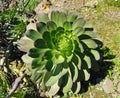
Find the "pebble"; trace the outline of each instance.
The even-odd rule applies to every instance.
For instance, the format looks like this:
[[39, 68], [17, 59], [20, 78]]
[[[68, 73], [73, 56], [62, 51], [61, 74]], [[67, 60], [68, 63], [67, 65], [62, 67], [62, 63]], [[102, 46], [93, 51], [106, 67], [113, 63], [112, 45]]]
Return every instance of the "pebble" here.
[[103, 83], [102, 86], [103, 89], [105, 93], [111, 93], [112, 92], [114, 88], [113, 81], [109, 80], [111, 79], [106, 78]]

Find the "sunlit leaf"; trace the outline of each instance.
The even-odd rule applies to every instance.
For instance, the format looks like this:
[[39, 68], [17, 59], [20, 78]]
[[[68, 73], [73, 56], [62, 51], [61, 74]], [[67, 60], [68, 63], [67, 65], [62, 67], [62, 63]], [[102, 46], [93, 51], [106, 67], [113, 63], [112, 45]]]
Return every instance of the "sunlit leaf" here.
[[68, 31], [72, 30], [72, 23], [70, 22], [64, 22], [63, 26], [65, 30], [70, 30]]
[[73, 22], [77, 19], [78, 15], [75, 13], [68, 13], [67, 18], [68, 23], [69, 22]]
[[85, 43], [85, 46], [86, 44], [89, 48], [93, 48], [93, 49], [97, 48], [97, 45], [94, 40], [90, 39], [86, 39], [81, 41]]
[[38, 18], [39, 21], [42, 22], [47, 23], [49, 20], [48, 14], [42, 13], [41, 12]]
[[72, 29], [73, 30], [79, 27], [83, 27], [85, 25], [86, 21], [84, 19], [80, 18], [77, 19], [73, 22]]

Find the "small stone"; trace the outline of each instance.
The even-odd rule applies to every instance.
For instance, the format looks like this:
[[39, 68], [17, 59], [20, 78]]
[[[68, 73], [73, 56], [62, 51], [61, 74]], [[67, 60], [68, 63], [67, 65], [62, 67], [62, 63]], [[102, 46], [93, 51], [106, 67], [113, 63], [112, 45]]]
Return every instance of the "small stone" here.
[[120, 81], [117, 86], [117, 90], [120, 94]]
[[109, 79], [105, 79], [105, 81], [103, 83], [102, 87], [106, 94], [107, 93], [111, 93], [113, 91], [114, 87], [113, 82]]

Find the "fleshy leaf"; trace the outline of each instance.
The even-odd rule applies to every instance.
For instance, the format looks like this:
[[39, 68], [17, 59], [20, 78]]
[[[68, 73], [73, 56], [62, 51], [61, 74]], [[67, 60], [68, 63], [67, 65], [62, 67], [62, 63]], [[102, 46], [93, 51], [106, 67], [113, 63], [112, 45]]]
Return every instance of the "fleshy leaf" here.
[[72, 84], [73, 84], [71, 76], [67, 73], [64, 77], [64, 78], [63, 82], [64, 80], [63, 84], [64, 82], [63, 86], [64, 85], [62, 90], [64, 94], [71, 90]]
[[48, 60], [45, 66], [45, 69], [46, 67], [47, 71], [51, 71], [53, 67], [54, 66], [52, 61], [50, 60]]
[[40, 49], [47, 48], [47, 46], [44, 40], [42, 39], [38, 39], [34, 42], [34, 46], [37, 48], [42, 48]]
[[68, 31], [72, 30], [72, 23], [70, 22], [64, 22], [63, 26], [65, 30], [69, 30]]
[[51, 14], [51, 20], [55, 22], [56, 23], [58, 27], [62, 27], [64, 22], [66, 21], [66, 14], [62, 12], [56, 11], [57, 12], [53, 11]]
[[50, 50], [51, 49], [46, 48], [46, 49], [32, 48], [31, 48], [28, 54], [29, 54], [30, 57], [35, 58], [41, 56], [43, 56], [44, 53]]
[[86, 31], [93, 31], [93, 27], [92, 24], [91, 24], [88, 22], [86, 22], [83, 28], [85, 28]]
[[72, 91], [75, 95], [76, 94], [80, 92], [81, 87], [81, 83], [79, 82], [75, 82], [74, 84], [73, 82]]
[[77, 80], [78, 76], [78, 69], [74, 63], [72, 62], [70, 65], [70, 70], [72, 77], [73, 82], [75, 82]]
[[38, 32], [34, 30], [30, 29], [24, 34], [27, 36], [27, 37], [35, 41], [37, 39], [42, 37], [42, 35]]
[[42, 22], [38, 22], [40, 23], [36, 23], [36, 25], [38, 32], [42, 33], [46, 31], [47, 31], [46, 26], [46, 24]]
[[41, 75], [42, 71], [40, 73], [39, 70], [40, 70], [39, 67], [33, 71], [32, 74], [31, 79], [34, 83], [35, 82], [39, 80], [40, 82], [41, 78], [42, 73]]
[[72, 60], [76, 66], [77, 66], [80, 71], [81, 67], [81, 58], [76, 54], [74, 54], [72, 58]]
[[51, 76], [47, 78], [49, 79], [46, 78], [45, 80], [47, 80], [45, 82], [46, 86], [51, 86], [55, 84], [59, 79], [61, 76], [62, 67], [59, 63], [58, 65], [56, 65], [54, 69], [51, 73]]
[[76, 20], [78, 16], [77, 14], [73, 13], [68, 13], [67, 17], [67, 21], [72, 22]]
[[59, 12], [59, 16], [57, 17], [59, 17], [59, 21], [57, 22], [59, 22], [58, 26], [62, 27], [64, 23], [67, 19], [67, 17], [65, 13], [63, 12]]
[[51, 37], [50, 32], [46, 32], [48, 31], [44, 32], [42, 36], [43, 36], [43, 40], [44, 39], [46, 43], [49, 48], [53, 48], [53, 44], [51, 40]]
[[30, 49], [34, 47], [34, 41], [29, 38], [25, 36], [24, 37], [20, 37], [22, 38], [17, 42], [18, 46], [18, 47], [21, 51], [28, 52], [29, 50]]
[[77, 19], [73, 22], [72, 29], [73, 30], [77, 28], [78, 27], [82, 28], [85, 24], [86, 23], [84, 19], [80, 18]]
[[87, 65], [87, 68], [91, 68], [91, 60], [89, 56], [85, 55], [84, 59]]
[[32, 59], [29, 55], [28, 57], [28, 54], [26, 54], [22, 56], [22, 59], [26, 64], [31, 65], [32, 63], [33, 57]]
[[65, 58], [60, 54], [56, 52], [56, 54], [55, 52], [52, 58], [53, 63], [55, 64], [59, 64], [64, 62]]
[[93, 49], [97, 48], [97, 45], [94, 40], [90, 39], [86, 39], [81, 41], [84, 42], [89, 48], [93, 48]]
[[100, 55], [98, 51], [96, 50], [91, 50], [91, 52], [95, 59], [98, 60], [100, 59]]
[[36, 59], [32, 60], [32, 64], [31, 64], [33, 69], [36, 68], [40, 67], [39, 68], [39, 70], [42, 70], [44, 67], [44, 63], [45, 65], [47, 61], [42, 61], [42, 57], [38, 57], [40, 58], [34, 58]]
[[57, 29], [57, 25], [52, 21], [48, 21], [50, 22], [47, 22], [47, 30], [50, 32]]
[[42, 22], [47, 23], [49, 20], [48, 14], [44, 13], [41, 13], [38, 18], [39, 21]]
[[84, 33], [84, 29], [79, 27], [78, 27], [74, 29], [73, 32], [74, 35], [79, 36]]
[[76, 40], [74, 41], [75, 47], [75, 52], [78, 53], [83, 53], [84, 51], [83, 46], [78, 42], [80, 41]]
[[96, 34], [94, 32], [90, 31], [85, 31], [84, 34], [89, 36], [93, 38], [96, 38]]
[[83, 69], [79, 71], [78, 81], [87, 81], [90, 77], [90, 75], [86, 69]]
[[83, 70], [85, 78], [85, 81], [89, 80], [90, 76], [90, 75], [87, 70]]
[[63, 67], [65, 68], [62, 69], [61, 76], [61, 77], [67, 73], [68, 72], [68, 68]]
[[48, 50], [50, 51], [45, 52], [44, 57], [45, 59], [50, 60], [51, 60], [53, 55], [54, 55], [52, 52], [52, 50]]
[[58, 80], [55, 84], [50, 87], [47, 93], [49, 96], [53, 96], [59, 91], [60, 87], [58, 84]]
[[30, 57], [34, 58], [39, 57], [39, 56], [41, 52], [41, 50], [37, 48], [32, 48], [31, 50], [30, 48], [29, 55]]

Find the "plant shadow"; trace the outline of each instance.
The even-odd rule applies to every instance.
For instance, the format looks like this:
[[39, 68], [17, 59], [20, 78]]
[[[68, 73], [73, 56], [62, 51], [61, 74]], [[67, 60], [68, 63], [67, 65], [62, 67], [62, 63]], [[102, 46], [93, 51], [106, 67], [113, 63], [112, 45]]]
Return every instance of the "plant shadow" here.
[[91, 69], [90, 72], [91, 75], [89, 81], [84, 81], [86, 82], [82, 81], [81, 89], [80, 93], [84, 93], [87, 92], [90, 85], [94, 85], [99, 84], [104, 78], [105, 80], [105, 78], [109, 73], [110, 70], [113, 70], [114, 65], [115, 65], [113, 61], [111, 60], [115, 58], [115, 56], [111, 50], [107, 47], [105, 47], [101, 50], [100, 54], [101, 53], [103, 57], [102, 58], [98, 63], [99, 65], [99, 71], [95, 71]]

